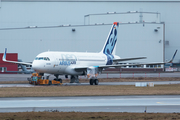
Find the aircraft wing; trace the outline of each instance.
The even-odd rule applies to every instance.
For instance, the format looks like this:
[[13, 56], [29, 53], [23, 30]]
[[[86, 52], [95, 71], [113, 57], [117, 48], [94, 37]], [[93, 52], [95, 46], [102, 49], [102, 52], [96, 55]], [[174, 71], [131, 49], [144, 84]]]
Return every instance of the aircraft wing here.
[[32, 63], [23, 62], [13, 61], [6, 60], [6, 56], [7, 48], [5, 48], [5, 53], [3, 55], [2, 60], [5, 62], [13, 63], [25, 65], [32, 65]]
[[107, 65], [93, 66], [77, 66], [73, 69], [77, 71], [83, 71], [88, 69], [86, 68], [92, 67], [101, 68], [101, 69], [105, 68], [114, 67], [119, 67], [132, 66], [145, 65], [155, 65], [166, 64], [163, 62], [160, 62], [156, 63], [147, 63], [133, 64], [125, 64], [121, 65], [117, 64], [113, 65]]
[[[77, 71], [82, 71], [87, 70], [87, 68], [91, 67], [102, 68], [100, 69], [111, 67], [121, 67], [139, 65], [144, 65], [148, 64], [149, 65], [154, 64], [152, 65], [159, 64], [165, 64], [163, 63], [146, 63], [142, 64], [131, 64], [121, 65], [117, 64], [113, 65], [107, 65], [93, 66], [77, 66], [73, 69]], [[137, 57], [135, 58], [128, 58], [118, 59], [114, 59], [113, 62], [117, 63], [118, 62], [132, 60], [142, 59], [146, 59], [146, 57]]]
[[166, 64], [164, 62], [161, 62], [157, 63], [146, 63], [134, 64], [130, 64], [116, 65], [101, 65], [97, 67], [99, 68], [104, 68], [115, 67], [119, 67], [132, 66], [145, 65], [155, 65]]
[[146, 57], [138, 57], [134, 58], [129, 58], [117, 59], [113, 59], [113, 62], [118, 62], [131, 60], [144, 59], [148, 58]]
[[32, 71], [6, 71], [3, 73], [19, 73], [30, 74], [34, 72]]

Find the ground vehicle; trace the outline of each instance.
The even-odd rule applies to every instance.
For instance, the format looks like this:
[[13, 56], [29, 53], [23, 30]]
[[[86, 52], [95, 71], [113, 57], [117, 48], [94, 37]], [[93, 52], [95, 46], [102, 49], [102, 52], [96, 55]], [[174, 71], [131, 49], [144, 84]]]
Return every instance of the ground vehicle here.
[[44, 77], [40, 75], [37, 73], [32, 73], [32, 74], [31, 78], [28, 78], [29, 84], [38, 85], [53, 85], [51, 84], [55, 85], [59, 85], [63, 84], [59, 82], [61, 81], [55, 80], [49, 80], [49, 79], [48, 75], [45, 80]]

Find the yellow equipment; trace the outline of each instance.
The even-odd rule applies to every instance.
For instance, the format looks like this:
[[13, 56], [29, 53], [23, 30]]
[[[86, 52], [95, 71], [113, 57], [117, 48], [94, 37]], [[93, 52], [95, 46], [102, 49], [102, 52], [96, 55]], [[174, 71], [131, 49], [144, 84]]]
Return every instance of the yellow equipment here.
[[51, 84], [56, 85], [61, 85], [63, 84], [59, 82], [61, 81], [52, 80], [49, 80], [49, 77], [45, 78], [47, 79], [42, 79], [42, 76], [37, 73], [32, 73], [32, 75], [30, 79], [28, 79], [29, 83], [29, 84], [38, 85], [53, 85]]

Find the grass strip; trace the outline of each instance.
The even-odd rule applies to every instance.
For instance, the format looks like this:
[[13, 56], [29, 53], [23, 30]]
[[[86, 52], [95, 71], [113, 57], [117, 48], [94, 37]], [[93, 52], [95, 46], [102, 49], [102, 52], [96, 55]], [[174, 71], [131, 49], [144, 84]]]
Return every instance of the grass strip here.
[[67, 120], [180, 120], [180, 113], [118, 113], [100, 112], [94, 113], [96, 112], [87, 112], [89, 113], [81, 112], [22, 112], [24, 113], [19, 112], [17, 113], [0, 113], [0, 119], [3, 120], [60, 120], [58, 119]]
[[20, 87], [0, 88], [0, 97], [38, 97], [57, 96], [98, 96], [123, 95], [179, 95], [180, 93], [180, 84], [174, 84], [170, 85], [156, 85], [153, 87], [136, 87], [132, 85], [122, 85], [102, 86], [94, 86], [96, 85], [90, 86], [46, 86], [28, 87]]

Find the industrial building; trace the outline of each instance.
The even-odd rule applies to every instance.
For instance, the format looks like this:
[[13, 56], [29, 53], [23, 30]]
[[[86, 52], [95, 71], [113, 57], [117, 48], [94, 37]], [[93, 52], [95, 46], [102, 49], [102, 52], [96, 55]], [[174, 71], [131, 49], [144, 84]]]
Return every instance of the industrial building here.
[[[121, 22], [118, 31], [118, 41], [116, 49], [116, 54], [122, 58], [135, 57], [146, 57], [148, 59], [131, 61], [127, 64], [135, 63], [158, 62], [165, 62], [171, 59], [176, 49], [180, 48], [180, 42], [178, 39], [180, 36], [179, 32], [180, 26], [180, 18], [179, 14], [180, 10], [180, 0], [176, 0], [172, 1], [168, 0], [126, 0], [128, 1], [120, 0], [44, 0], [1, 0], [0, 5], [0, 42], [1, 40], [0, 49], [0, 53], [3, 53], [5, 48], [8, 48], [8, 53], [18, 53], [18, 59], [22, 59], [23, 61], [30, 62], [40, 53], [46, 51], [71, 51], [78, 52], [82, 51], [93, 52], [98, 52], [102, 49], [109, 31], [113, 22]], [[180, 61], [180, 54], [178, 51], [174, 61], [178, 67]], [[162, 66], [152, 65], [150, 66], [146, 65], [145, 68], [164, 67]]]
[[[0, 74], [3, 73], [5, 73], [7, 71], [18, 71], [18, 65], [13, 63], [11, 63], [3, 62], [2, 60], [1, 58], [0, 60]], [[10, 59], [14, 61], [17, 61], [18, 56], [17, 53], [7, 53], [7, 57], [6, 55], [7, 59]], [[0, 57], [2, 58], [3, 54], [0, 54]]]

